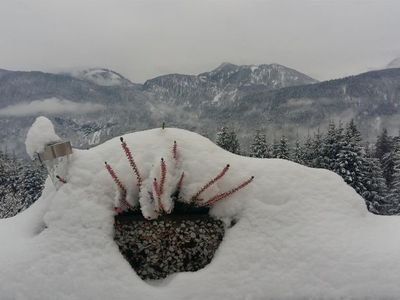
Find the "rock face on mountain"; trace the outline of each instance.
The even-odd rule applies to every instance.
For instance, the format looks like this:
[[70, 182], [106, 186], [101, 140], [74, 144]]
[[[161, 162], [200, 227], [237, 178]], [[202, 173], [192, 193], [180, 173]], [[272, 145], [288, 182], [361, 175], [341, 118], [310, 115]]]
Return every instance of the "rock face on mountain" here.
[[229, 85], [235, 86], [256, 85], [262, 85], [270, 89], [274, 89], [291, 86], [313, 83], [317, 82], [316, 80], [304, 74], [297, 71], [278, 64], [244, 65], [240, 66], [228, 63], [223, 63], [213, 71], [200, 74], [199, 77], [214, 82], [223, 87]]
[[85, 113], [79, 110], [75, 113], [59, 111], [56, 113], [44, 110], [40, 113], [51, 118], [61, 135], [72, 140], [75, 147], [85, 148], [126, 132], [156, 127], [164, 122], [169, 126], [175, 126], [197, 131], [213, 139], [216, 129], [224, 124], [234, 124], [239, 130], [239, 135], [244, 141], [256, 129], [264, 129], [270, 137], [283, 132], [288, 136], [305, 133], [325, 125], [330, 119], [346, 121], [353, 117], [367, 138], [373, 139], [378, 131], [384, 126], [397, 135], [400, 124], [400, 69], [394, 68], [370, 72], [341, 79], [319, 82], [297, 71], [277, 64], [253, 66], [241, 66], [225, 63], [214, 70], [197, 75], [170, 74], [149, 80], [142, 85], [132, 83], [117, 73], [103, 69], [79, 75], [61, 74], [52, 74], [40, 72], [19, 72], [0, 70], [0, 145], [23, 153], [21, 143], [25, 138], [27, 128], [37, 115], [27, 113], [22, 116], [9, 116], [10, 107], [17, 110], [30, 104], [34, 101], [52, 98], [67, 100], [75, 104], [90, 103], [100, 104], [105, 108], [100, 111]]
[[316, 83], [317, 81], [308, 76], [297, 71], [277, 64], [263, 65], [246, 65], [240, 66], [228, 63], [223, 63], [217, 68], [211, 71], [200, 74], [196, 76], [192, 75], [171, 74], [158, 77], [147, 81], [143, 86], [144, 90], [151, 92], [161, 101], [166, 101], [191, 107], [197, 106], [208, 103], [217, 103], [221, 101], [226, 101], [230, 102], [239, 98], [242, 90], [246, 87], [269, 89], [276, 89], [284, 87]]

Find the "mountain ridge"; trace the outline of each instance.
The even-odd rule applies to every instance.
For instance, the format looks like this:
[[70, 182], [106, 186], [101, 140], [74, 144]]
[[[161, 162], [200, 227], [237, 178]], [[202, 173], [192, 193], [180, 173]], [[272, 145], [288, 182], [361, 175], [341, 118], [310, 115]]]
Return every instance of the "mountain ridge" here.
[[[268, 74], [268, 67], [263, 67], [257, 71], [253, 65], [241, 66], [224, 64], [209, 72], [204, 72], [197, 75], [171, 74], [160, 76], [147, 81], [143, 84], [123, 85], [99, 85], [88, 80], [83, 80], [67, 75], [38, 72], [8, 71], [3, 74], [0, 70], [0, 127], [5, 129], [0, 132], [0, 142], [10, 149], [17, 149], [18, 154], [23, 152], [22, 142], [27, 129], [34, 120], [34, 116], [14, 117], [1, 114], [3, 108], [18, 104], [23, 105], [39, 99], [57, 98], [79, 103], [98, 103], [106, 107], [101, 112], [76, 114], [66, 113], [48, 115], [64, 137], [71, 139], [75, 147], [86, 148], [128, 131], [141, 130], [159, 126], [164, 122], [169, 126], [194, 130], [212, 138], [219, 127], [226, 124], [235, 125], [242, 140], [246, 143], [255, 129], [264, 129], [270, 137], [284, 132], [289, 137], [322, 127], [331, 119], [346, 121], [351, 118], [355, 119], [364, 135], [370, 138], [384, 126], [394, 133], [400, 126], [400, 69], [377, 70], [343, 78], [320, 82], [316, 82], [310, 77], [300, 77], [287, 87], [282, 81], [277, 85], [271, 85], [271, 80], [259, 85], [260, 81], [251, 81], [252, 75], [261, 73]], [[295, 74], [285, 68], [285, 79]], [[280, 69], [274, 63], [272, 69]], [[298, 84], [303, 78], [306, 83]], [[281, 79], [280, 75], [271, 79]]]

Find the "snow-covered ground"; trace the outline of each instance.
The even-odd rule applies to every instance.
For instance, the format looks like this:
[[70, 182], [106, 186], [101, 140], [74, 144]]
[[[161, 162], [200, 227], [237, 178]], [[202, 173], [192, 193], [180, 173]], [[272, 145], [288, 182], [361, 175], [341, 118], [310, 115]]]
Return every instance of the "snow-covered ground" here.
[[238, 223], [228, 230], [211, 264], [198, 272], [175, 274], [163, 281], [147, 283], [141, 280], [121, 255], [113, 239], [113, 206], [115, 187], [104, 166], [104, 160], [111, 164], [126, 185], [135, 185], [135, 179], [117, 138], [89, 150], [75, 150], [69, 171], [68, 183], [56, 191], [48, 179], [42, 196], [32, 207], [13, 218], [0, 220], [0, 299], [261, 299], [398, 299], [400, 295], [400, 217], [374, 216], [367, 212], [363, 199], [334, 173], [320, 169], [311, 169], [288, 161], [275, 159], [255, 159], [238, 156], [224, 151], [202, 136], [183, 130], [168, 128], [151, 130], [125, 135], [124, 139], [130, 147], [139, 169], [146, 179], [159, 164], [161, 157], [168, 158], [173, 142], [177, 141], [179, 158], [185, 171], [184, 194], [190, 195], [218, 173], [228, 162], [231, 166], [228, 172], [205, 197], [227, 190], [253, 175], [255, 179], [246, 187], [216, 205], [211, 214], [225, 219], [236, 218]]

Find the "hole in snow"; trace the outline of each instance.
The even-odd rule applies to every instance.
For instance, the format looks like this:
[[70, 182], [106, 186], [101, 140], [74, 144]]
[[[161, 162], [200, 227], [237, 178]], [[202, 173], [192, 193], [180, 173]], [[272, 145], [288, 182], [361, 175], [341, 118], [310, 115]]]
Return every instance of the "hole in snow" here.
[[221, 220], [217, 220], [206, 214], [175, 214], [162, 216], [154, 220], [147, 220], [140, 213], [132, 214], [123, 214], [115, 216], [115, 232], [114, 239], [125, 258], [140, 277], [145, 280], [157, 280], [165, 278], [171, 274], [179, 272], [187, 272], [196, 271], [203, 268], [210, 263], [225, 233], [225, 225]]

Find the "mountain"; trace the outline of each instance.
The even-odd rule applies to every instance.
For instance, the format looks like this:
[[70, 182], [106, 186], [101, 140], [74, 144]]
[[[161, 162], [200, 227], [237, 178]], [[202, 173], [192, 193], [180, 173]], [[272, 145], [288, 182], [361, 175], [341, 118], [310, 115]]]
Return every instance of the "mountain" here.
[[[147, 98], [141, 90], [141, 85], [104, 86], [96, 84], [90, 81], [76, 78], [68, 74], [54, 74], [38, 72], [0, 71], [0, 129], [0, 144], [10, 150], [15, 149], [18, 154], [23, 154], [25, 150], [22, 142], [26, 134], [28, 128], [32, 123], [36, 116], [41, 114], [51, 116], [62, 136], [70, 138], [76, 147], [86, 147], [103, 141], [129, 128], [136, 129], [142, 126], [149, 126], [148, 116], [149, 108], [147, 104]], [[70, 104], [80, 105], [91, 104], [100, 104], [105, 107], [103, 111], [87, 112], [78, 110], [74, 113], [59, 111], [58, 113], [48, 112], [33, 114], [28, 113], [32, 107], [32, 103], [42, 101], [42, 104], [50, 99], [66, 101]], [[16, 110], [21, 110], [27, 113], [22, 116], [9, 115], [10, 108]], [[124, 113], [128, 106], [130, 112]], [[126, 118], [122, 118], [120, 111]]]
[[225, 86], [230, 85], [234, 86], [257, 85], [263, 85], [270, 89], [274, 89], [291, 86], [313, 83], [317, 82], [317, 80], [297, 71], [278, 64], [246, 65], [242, 65], [240, 66], [229, 63], [223, 63], [213, 71], [200, 74], [199, 77], [214, 82], [220, 86]]
[[385, 67], [388, 68], [400, 68], [400, 57], [398, 57], [394, 59]]
[[240, 91], [246, 87], [272, 89], [314, 83], [318, 82], [308, 76], [297, 71], [277, 64], [263, 65], [244, 65], [240, 66], [229, 63], [223, 63], [214, 70], [196, 75], [191, 75], [171, 74], [162, 76], [146, 81], [144, 85], [145, 90], [154, 94], [162, 101], [166, 101], [178, 104], [184, 104], [190, 107], [195, 107], [210, 101], [214, 103], [222, 101], [226, 101], [230, 102], [236, 99], [240, 98]]
[[301, 131], [317, 130], [319, 127], [323, 127], [331, 120], [344, 122], [354, 118], [359, 126], [365, 138], [373, 140], [381, 129], [386, 126], [392, 134], [397, 134], [400, 127], [400, 69], [386, 69], [388, 70], [373, 71], [354, 76], [307, 85], [289, 87], [275, 90], [249, 91], [237, 105], [230, 107], [229, 112], [232, 119], [244, 119], [248, 120], [247, 126], [256, 128], [260, 124], [272, 125], [272, 131], [283, 129], [288, 134]]
[[[335, 80], [319, 82], [300, 72], [276, 64], [253, 66], [241, 66], [225, 63], [214, 70], [196, 75], [171, 74], [157, 77], [142, 84], [133, 84], [100, 85], [92, 80], [79, 78], [70, 74], [53, 74], [41, 72], [24, 72], [0, 70], [0, 142], [3, 148], [14, 149], [21, 155], [25, 152], [23, 142], [28, 128], [33, 122], [37, 115], [45, 115], [51, 118], [61, 136], [70, 139], [75, 147], [84, 148], [97, 144], [128, 131], [135, 131], [159, 126], [164, 122], [169, 126], [179, 127], [198, 132], [213, 139], [219, 127], [226, 124], [235, 126], [242, 141], [247, 142], [255, 129], [264, 129], [270, 139], [284, 132], [289, 138], [298, 135], [305, 135], [309, 132], [325, 126], [331, 119], [345, 121], [354, 118], [366, 138], [373, 140], [378, 132], [384, 127], [388, 128], [390, 133], [397, 134], [400, 127], [400, 69], [379, 70]], [[71, 107], [78, 107], [71, 113]]]
[[85, 70], [80, 71], [76, 71], [69, 73], [69, 74], [76, 78], [94, 83], [101, 86], [132, 86], [135, 84], [120, 74], [114, 71], [108, 69], [102, 68], [92, 68]]

